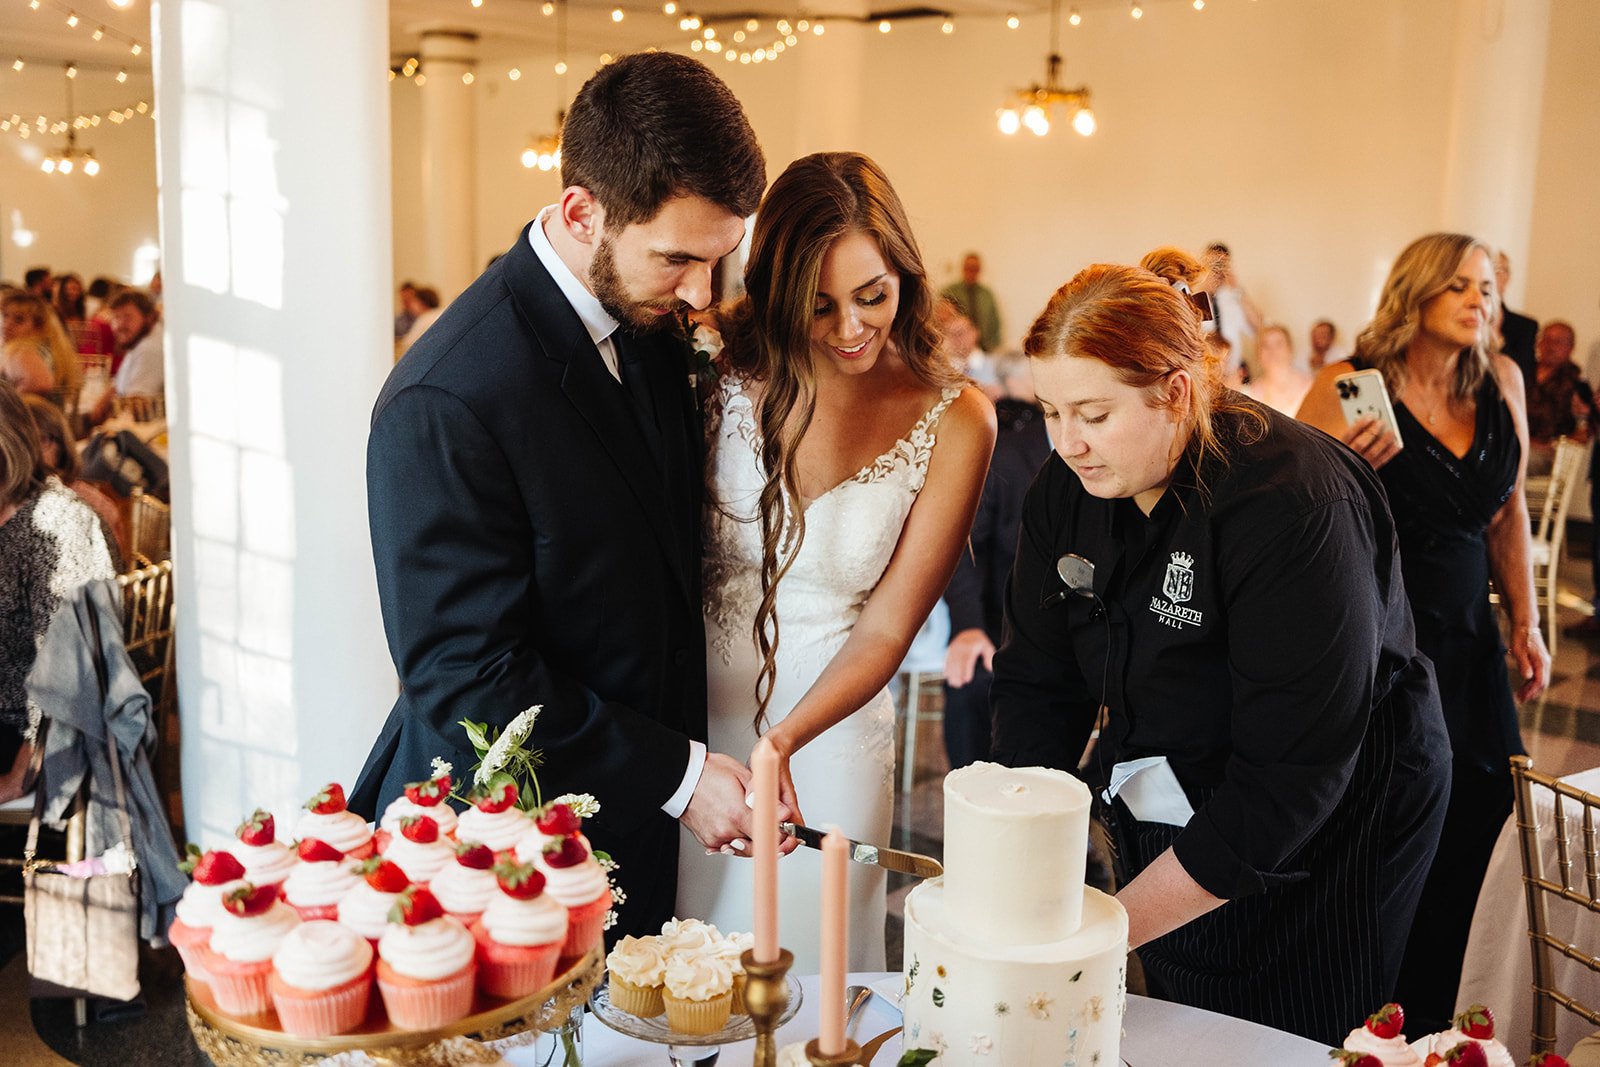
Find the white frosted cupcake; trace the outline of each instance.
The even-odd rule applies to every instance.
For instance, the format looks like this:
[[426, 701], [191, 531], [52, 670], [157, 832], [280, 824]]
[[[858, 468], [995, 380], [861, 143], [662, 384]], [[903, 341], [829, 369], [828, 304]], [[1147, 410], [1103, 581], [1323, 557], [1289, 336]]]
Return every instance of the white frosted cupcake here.
[[243, 866], [246, 880], [257, 886], [281, 887], [296, 863], [295, 852], [275, 838], [275, 817], [261, 809], [257, 809], [236, 830], [236, 842], [228, 850]]
[[712, 949], [724, 938], [716, 926], [695, 918], [675, 919], [663, 923], [660, 936], [663, 946], [669, 954], [683, 953], [691, 954]]
[[569, 910], [569, 930], [563, 954], [569, 956], [583, 955], [600, 940], [606, 917], [610, 911], [612, 900], [608, 877], [582, 839], [582, 834], [574, 834], [548, 845], [533, 863], [546, 879], [546, 892]]
[[713, 955], [700, 954], [688, 956], [678, 955], [671, 958], [665, 967], [663, 1000], [668, 1024], [671, 1029], [680, 1033], [701, 1035], [715, 1033], [724, 1027], [731, 1013], [732, 991], [732, 973], [725, 961]]
[[410, 816], [426, 816], [434, 820], [442, 836], [452, 836], [457, 829], [458, 819], [448, 800], [452, 782], [446, 771], [426, 781], [407, 784], [403, 794], [388, 805], [381, 816], [379, 826], [393, 835], [399, 835], [401, 819]]
[[302, 921], [336, 920], [338, 902], [362, 879], [356, 871], [357, 863], [327, 843], [307, 837], [299, 842], [296, 849], [299, 861], [292, 869], [282, 888], [284, 899], [299, 915]]
[[476, 976], [476, 946], [473, 936], [455, 920], [444, 916], [438, 902], [426, 888], [412, 888], [397, 902], [400, 922], [392, 922], [378, 944], [377, 982], [391, 1023], [404, 1029], [429, 1029], [453, 1023], [471, 1012]]
[[527, 996], [551, 982], [567, 934], [568, 910], [544, 893], [544, 877], [530, 865], [507, 862], [495, 868], [497, 891], [478, 922], [470, 929], [477, 943], [480, 986], [489, 995], [508, 998]]
[[469, 928], [478, 920], [498, 890], [494, 873], [494, 854], [486, 845], [462, 841], [457, 843], [453, 862], [447, 863], [429, 883], [429, 889], [439, 901], [446, 914], [456, 919]]
[[269, 981], [269, 990], [284, 1031], [294, 1036], [312, 1038], [329, 1036], [352, 1030], [365, 1020], [371, 990], [374, 949], [366, 939], [332, 921], [306, 921], [288, 933], [273, 955], [274, 971]]
[[618, 1009], [643, 1018], [652, 1018], [663, 1013], [664, 974], [668, 959], [661, 938], [653, 935], [641, 938], [629, 935], [622, 938], [607, 956], [606, 965], [610, 976], [609, 987], [610, 1002]]
[[500, 799], [483, 797], [475, 800], [474, 805], [458, 815], [457, 839], [476, 841], [486, 845], [496, 853], [513, 849], [529, 830], [531, 823], [526, 814], [514, 805], [515, 796], [513, 791], [511, 803], [502, 808]]
[[1386, 1067], [1422, 1067], [1422, 1059], [1408, 1044], [1403, 1033], [1404, 1013], [1399, 1004], [1387, 1004], [1367, 1019], [1363, 1025], [1351, 1031], [1344, 1043], [1344, 1050], [1374, 1056]]
[[311, 837], [325, 842], [354, 859], [361, 860], [373, 854], [374, 848], [372, 827], [358, 815], [347, 810], [344, 790], [336, 783], [330, 783], [305, 803], [306, 812], [301, 816], [297, 825], [297, 836], [301, 838]]
[[745, 973], [742, 961], [743, 952], [754, 948], [753, 933], [731, 933], [724, 936], [708, 950], [727, 962], [733, 975], [733, 1000], [732, 1013], [737, 1014], [746, 1014], [743, 995], [745, 983]]
[[219, 1008], [231, 1016], [246, 1017], [264, 1014], [270, 1007], [268, 981], [272, 968], [271, 958], [285, 937], [300, 921], [294, 910], [280, 900], [274, 887], [258, 887], [245, 883], [224, 897], [222, 913], [218, 916], [208, 944], [200, 950], [210, 987]]
[[451, 842], [441, 837], [439, 826], [429, 815], [403, 817], [400, 823], [401, 831], [392, 837], [383, 857], [399, 866], [414, 884], [426, 884], [456, 857]]
[[337, 921], [374, 944], [387, 932], [390, 911], [410, 884], [403, 871], [395, 864], [382, 857], [371, 857], [356, 868], [362, 879], [339, 900], [337, 908]]
[[1482, 1005], [1471, 1005], [1462, 1015], [1457, 1016], [1451, 1029], [1432, 1035], [1429, 1040], [1429, 1051], [1442, 1057], [1452, 1049], [1461, 1044], [1469, 1043], [1478, 1045], [1484, 1053], [1489, 1067], [1515, 1067], [1514, 1062], [1506, 1046], [1495, 1038], [1495, 1022], [1491, 1010]]

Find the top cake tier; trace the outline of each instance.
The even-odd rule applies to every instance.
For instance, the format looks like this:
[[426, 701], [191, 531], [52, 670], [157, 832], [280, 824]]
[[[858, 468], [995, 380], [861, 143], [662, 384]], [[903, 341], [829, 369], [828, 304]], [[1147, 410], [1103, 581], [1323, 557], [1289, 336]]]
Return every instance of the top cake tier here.
[[949, 915], [962, 917], [974, 939], [1000, 945], [1044, 944], [1074, 935], [1081, 923], [1090, 801], [1089, 788], [1067, 773], [1044, 768], [1009, 768], [990, 763], [979, 763], [952, 772], [945, 778], [945, 890]]

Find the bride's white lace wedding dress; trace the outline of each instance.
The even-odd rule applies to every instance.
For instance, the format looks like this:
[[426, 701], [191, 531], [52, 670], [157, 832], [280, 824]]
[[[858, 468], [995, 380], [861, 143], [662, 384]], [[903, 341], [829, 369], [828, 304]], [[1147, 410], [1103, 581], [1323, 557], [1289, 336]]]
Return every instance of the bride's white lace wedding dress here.
[[[887, 453], [805, 506], [806, 528], [800, 554], [779, 586], [777, 675], [767, 714], [773, 724], [786, 716], [844, 644], [863, 607], [887, 567], [916, 496], [924, 482], [935, 441], [935, 424], [961, 390], [951, 387]], [[753, 636], [753, 621], [760, 602], [761, 543], [757, 509], [764, 478], [754, 409], [738, 378], [724, 375], [708, 412], [707, 499], [704, 528], [704, 572], [710, 750], [746, 760], [755, 742], [756, 681], [761, 661]], [[836, 825], [851, 838], [887, 845], [892, 821], [895, 711], [886, 690], [800, 751], [790, 763], [802, 814], [813, 827]], [[752, 864], [743, 858], [707, 854], [686, 830], [680, 848], [677, 915], [704, 918], [725, 930], [752, 930]], [[818, 973], [820, 853], [803, 848], [780, 860], [780, 938], [796, 956], [795, 974]], [[866, 971], [884, 970], [885, 880], [879, 868], [850, 864], [850, 969]]]

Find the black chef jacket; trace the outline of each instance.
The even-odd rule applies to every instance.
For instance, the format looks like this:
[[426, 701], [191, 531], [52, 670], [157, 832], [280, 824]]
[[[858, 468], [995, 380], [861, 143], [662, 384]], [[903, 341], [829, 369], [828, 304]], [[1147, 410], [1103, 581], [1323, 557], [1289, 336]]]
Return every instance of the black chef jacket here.
[[[1171, 845], [1184, 869], [1209, 893], [1235, 902], [1153, 943], [1144, 954], [1148, 972], [1176, 998], [1326, 1039], [1360, 1022], [1340, 1015], [1359, 1008], [1314, 987], [1273, 1008], [1250, 1003], [1264, 979], [1292, 984], [1319, 966], [1316, 927], [1344, 917], [1368, 929], [1328, 931], [1340, 953], [1365, 957], [1352, 966], [1360, 996], [1383, 996], [1391, 983], [1442, 816], [1450, 753], [1430, 666], [1416, 649], [1394, 528], [1381, 483], [1360, 457], [1321, 432], [1230, 394], [1266, 421], [1265, 433], [1239, 414], [1219, 414], [1214, 422], [1227, 454], [1196, 469], [1191, 454], [1181, 458], [1167, 491], [1147, 518], [1130, 499], [1093, 498], [1058, 456], [1052, 456], [1030, 490], [1008, 593], [1003, 644], [994, 661], [995, 760], [1074, 769], [1088, 739], [1104, 683], [1109, 719], [1091, 775], [1120, 761], [1165, 754], [1196, 812], [1184, 828], [1133, 822], [1117, 833], [1131, 876]], [[1067, 551], [1093, 562], [1096, 600], [1063, 594], [1055, 563]], [[1218, 969], [1240, 979], [1236, 999], [1215, 980]]]

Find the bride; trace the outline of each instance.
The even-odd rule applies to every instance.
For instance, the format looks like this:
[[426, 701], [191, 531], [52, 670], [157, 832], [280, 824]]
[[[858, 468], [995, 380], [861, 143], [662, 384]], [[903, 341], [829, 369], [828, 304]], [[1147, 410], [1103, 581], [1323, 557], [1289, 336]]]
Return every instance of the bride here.
[[[894, 712], [886, 687], [946, 584], [973, 521], [996, 431], [990, 402], [939, 355], [932, 294], [904, 209], [880, 167], [859, 153], [823, 153], [798, 159], [776, 180], [757, 211], [744, 298], [726, 314], [720, 379], [709, 409], [704, 565], [710, 750], [740, 755], [765, 735], [780, 753], [780, 803], [812, 827], [836, 825], [850, 837], [883, 844], [889, 839], [893, 802]], [[752, 929], [752, 864], [733, 855], [709, 854], [687, 835], [680, 849], [678, 911], [736, 931]], [[795, 953], [797, 973], [816, 973], [819, 854], [802, 848], [780, 861], [780, 938]], [[850, 865], [851, 970], [884, 969], [885, 888], [880, 868]]]

